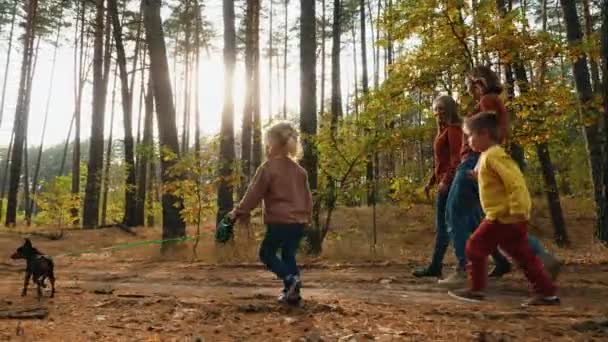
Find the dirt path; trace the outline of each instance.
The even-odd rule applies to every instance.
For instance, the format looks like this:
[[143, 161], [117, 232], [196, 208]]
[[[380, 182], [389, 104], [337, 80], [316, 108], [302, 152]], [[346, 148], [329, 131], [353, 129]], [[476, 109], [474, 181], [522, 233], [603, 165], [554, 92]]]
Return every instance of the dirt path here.
[[606, 340], [608, 334], [597, 332], [579, 332], [572, 328], [574, 324], [608, 313], [605, 301], [608, 296], [608, 265], [568, 266], [561, 281], [568, 285], [560, 288], [564, 303], [561, 307], [522, 309], [518, 305], [526, 296], [525, 282], [516, 274], [490, 287], [490, 301], [479, 306], [456, 301], [446, 295], [446, 291], [428, 280], [420, 280], [407, 275], [411, 265], [312, 265], [303, 269], [305, 303], [302, 308], [290, 309], [275, 304], [279, 283], [259, 265], [222, 266], [203, 264], [101, 261], [83, 261], [76, 258], [66, 258], [60, 262], [65, 267], [58, 272], [57, 295], [55, 299], [44, 299], [39, 305], [32, 290], [27, 298], [20, 298], [22, 265], [0, 264], [0, 295], [6, 307], [47, 307], [50, 313], [47, 319], [35, 321], [0, 320], [0, 339], [36, 341], [62, 340], [67, 341], [127, 341], [156, 340], [195, 341], [197, 336], [206, 341], [368, 341], [466, 341], [470, 340], [499, 341], [530, 341], [550, 339], [556, 341]]

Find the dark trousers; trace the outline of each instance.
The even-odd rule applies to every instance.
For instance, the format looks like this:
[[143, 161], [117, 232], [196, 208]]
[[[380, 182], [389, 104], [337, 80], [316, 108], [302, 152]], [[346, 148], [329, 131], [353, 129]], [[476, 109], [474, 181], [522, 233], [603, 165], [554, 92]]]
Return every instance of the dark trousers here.
[[[288, 276], [295, 275], [299, 275], [299, 270], [296, 263], [296, 256], [299, 245], [304, 233], [304, 224], [268, 224], [265, 236], [261, 244], [259, 255], [261, 260], [267, 267], [271, 271], [277, 275], [277, 277], [285, 281]], [[276, 255], [280, 249], [280, 258]]]

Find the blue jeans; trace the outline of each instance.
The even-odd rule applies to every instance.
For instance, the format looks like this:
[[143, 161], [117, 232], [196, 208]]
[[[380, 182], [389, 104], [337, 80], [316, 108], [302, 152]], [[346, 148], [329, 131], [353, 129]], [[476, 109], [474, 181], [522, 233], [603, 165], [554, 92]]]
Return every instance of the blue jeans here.
[[[271, 271], [277, 275], [277, 277], [285, 281], [288, 276], [300, 274], [296, 262], [296, 255], [299, 245], [304, 233], [304, 224], [268, 224], [265, 236], [261, 244], [259, 255], [261, 260], [267, 267]], [[277, 257], [277, 253], [280, 248], [281, 252], [281, 258]]]
[[436, 200], [436, 234], [435, 245], [431, 263], [428, 270], [437, 271], [441, 271], [445, 254], [449, 245], [450, 239], [447, 226], [446, 217], [446, 208], [448, 193], [444, 193], [438, 192]]
[[[474, 169], [479, 158], [479, 153], [473, 153], [459, 165], [449, 191], [446, 207], [446, 217], [449, 234], [454, 246], [455, 253], [458, 260], [459, 267], [464, 270], [467, 264], [465, 253], [466, 242], [472, 233], [479, 225], [484, 216], [479, 199], [479, 190], [477, 181], [470, 178], [469, 172]], [[538, 239], [529, 235], [528, 242], [535, 255], [548, 254]], [[497, 251], [492, 254], [496, 267], [501, 268], [505, 268], [509, 267], [509, 261]]]

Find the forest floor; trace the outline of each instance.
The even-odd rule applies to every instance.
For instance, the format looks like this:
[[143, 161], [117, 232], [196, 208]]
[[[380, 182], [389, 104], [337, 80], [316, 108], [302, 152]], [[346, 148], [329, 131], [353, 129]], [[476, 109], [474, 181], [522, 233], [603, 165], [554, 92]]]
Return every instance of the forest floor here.
[[[340, 209], [334, 222], [339, 222], [327, 242], [323, 256], [316, 259], [301, 257], [304, 301], [301, 308], [287, 308], [276, 304], [280, 283], [256, 261], [257, 242], [249, 242], [243, 229], [237, 237], [236, 246], [218, 247], [213, 244], [210, 226], [205, 227], [196, 262], [191, 261], [190, 248], [170, 256], [160, 256], [156, 245], [70, 256], [64, 253], [158, 238], [160, 230], [153, 228], [136, 228], [136, 237], [117, 229], [81, 230], [66, 231], [62, 239], [55, 241], [33, 236], [34, 246], [53, 256], [56, 264], [57, 290], [55, 298], [44, 297], [41, 302], [37, 302], [35, 289], [31, 286], [27, 297], [20, 297], [25, 262], [11, 260], [7, 257], [21, 244], [23, 235], [6, 230], [0, 231], [0, 311], [35, 308], [47, 308], [48, 316], [43, 319], [0, 319], [0, 340], [31, 341], [195, 341], [198, 337], [202, 341], [544, 341], [608, 341], [608, 328], [591, 322], [608, 316], [608, 249], [592, 242], [592, 221], [578, 202], [565, 204], [573, 247], [554, 250], [565, 263], [559, 283], [562, 306], [523, 309], [520, 304], [528, 295], [527, 285], [519, 271], [491, 284], [487, 302], [480, 304], [463, 303], [452, 298], [432, 280], [411, 277], [412, 269], [427, 259], [431, 252], [433, 235], [431, 207], [422, 205], [410, 209], [380, 208], [377, 249], [373, 255], [368, 246], [370, 212], [365, 208]], [[531, 230], [545, 240], [551, 236], [547, 216], [539, 208]], [[261, 229], [257, 224], [249, 241], [260, 239]], [[454, 263], [450, 251], [449, 262]]]

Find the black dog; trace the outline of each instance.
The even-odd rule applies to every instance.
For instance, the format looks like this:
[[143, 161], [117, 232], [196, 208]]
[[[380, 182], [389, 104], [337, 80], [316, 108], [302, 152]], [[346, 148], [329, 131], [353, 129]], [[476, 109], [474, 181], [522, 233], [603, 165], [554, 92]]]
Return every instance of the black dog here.
[[11, 257], [11, 259], [26, 259], [26, 270], [24, 283], [24, 287], [22, 291], [22, 296], [26, 296], [30, 278], [33, 276], [34, 283], [37, 283], [38, 299], [40, 301], [42, 294], [41, 288], [45, 287], [44, 281], [47, 277], [50, 281], [52, 286], [51, 297], [53, 299], [55, 291], [54, 263], [50, 257], [44, 255], [34, 247], [29, 239], [25, 239], [23, 246], [19, 247]]

